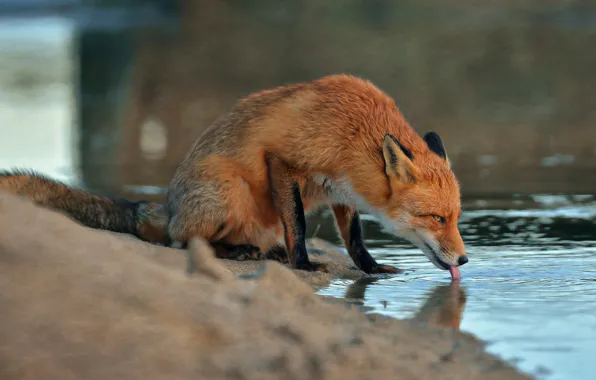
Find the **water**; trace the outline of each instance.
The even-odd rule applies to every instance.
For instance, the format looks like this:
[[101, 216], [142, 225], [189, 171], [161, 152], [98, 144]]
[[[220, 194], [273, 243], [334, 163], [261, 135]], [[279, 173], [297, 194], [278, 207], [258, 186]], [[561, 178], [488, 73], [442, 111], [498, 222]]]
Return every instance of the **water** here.
[[416, 249], [407, 244], [382, 235], [374, 224], [369, 223], [364, 227], [370, 239], [371, 254], [380, 262], [394, 265], [407, 270], [403, 274], [354, 282], [337, 280], [319, 294], [346, 298], [375, 312], [399, 318], [415, 317], [440, 326], [457, 327], [489, 342], [487, 350], [515, 364], [521, 370], [541, 378], [578, 380], [596, 378], [596, 371], [592, 365], [596, 352], [596, 203], [567, 201], [557, 205], [557, 197], [535, 197], [540, 208], [500, 210], [469, 210], [462, 215], [460, 229], [467, 246], [470, 262], [462, 268], [463, 281], [451, 283], [448, 272], [438, 270]]
[[[527, 199], [470, 201], [465, 205], [461, 223], [461, 231], [468, 248], [470, 263], [462, 267], [463, 281], [451, 284], [448, 273], [437, 269], [417, 250], [406, 243], [382, 234], [373, 222], [364, 222], [368, 246], [379, 262], [395, 265], [407, 270], [398, 276], [366, 278], [357, 282], [337, 280], [319, 293], [339, 297], [344, 297], [375, 312], [399, 318], [413, 317], [435, 325], [457, 327], [489, 342], [488, 350], [510, 361], [522, 370], [549, 379], [596, 379], [596, 371], [592, 369], [591, 360], [596, 354], [596, 203], [589, 197], [566, 197], [537, 196]], [[74, 182], [81, 175], [78, 165], [76, 109], [74, 100], [75, 72], [72, 22], [59, 19], [4, 20], [0, 21], [0, 133], [0, 168], [19, 167], [33, 168], [60, 179]], [[325, 213], [309, 222], [310, 233], [338, 243], [329, 214]], [[149, 187], [135, 190], [144, 193], [159, 191], [159, 188]], [[553, 159], [542, 163], [549, 168]], [[554, 155], [559, 161], [568, 156]]]
[[0, 18], [0, 169], [17, 168], [31, 168], [42, 172], [61, 180], [73, 183], [80, 172], [77, 166], [78, 152], [75, 148], [78, 141], [78, 130], [76, 124], [75, 78], [76, 66], [74, 59], [74, 31], [72, 23], [59, 18], [21, 19]]

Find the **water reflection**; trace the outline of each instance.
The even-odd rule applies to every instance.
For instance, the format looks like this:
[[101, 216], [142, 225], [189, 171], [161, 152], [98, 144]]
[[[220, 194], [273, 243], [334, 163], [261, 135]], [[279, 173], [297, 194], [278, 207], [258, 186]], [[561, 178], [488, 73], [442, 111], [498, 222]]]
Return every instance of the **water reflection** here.
[[348, 302], [356, 305], [361, 308], [371, 310], [372, 308], [364, 306], [365, 295], [368, 287], [379, 280], [379, 277], [362, 277], [351, 284], [347, 287], [343, 298]]
[[453, 281], [448, 285], [439, 285], [433, 288], [426, 296], [426, 300], [412, 319], [434, 327], [450, 327], [459, 330], [467, 300], [465, 288], [461, 287], [459, 281]]
[[[424, 295], [425, 300], [412, 318], [417, 322], [423, 323], [429, 326], [444, 328], [452, 328], [459, 330], [467, 300], [467, 296], [465, 288], [460, 286], [460, 281], [453, 281], [447, 285], [437, 285]], [[347, 286], [343, 297], [346, 301], [361, 308], [366, 311], [372, 311], [376, 308], [365, 305], [366, 295], [367, 290], [373, 284], [379, 281], [382, 277], [364, 277], [355, 281]], [[383, 309], [387, 308], [388, 301], [380, 300]]]

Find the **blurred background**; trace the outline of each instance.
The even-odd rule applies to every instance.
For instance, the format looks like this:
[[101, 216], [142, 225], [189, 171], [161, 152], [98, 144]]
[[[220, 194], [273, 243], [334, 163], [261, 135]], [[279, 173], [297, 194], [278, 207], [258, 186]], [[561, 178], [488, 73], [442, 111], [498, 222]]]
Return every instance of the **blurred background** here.
[[392, 96], [418, 133], [433, 129], [442, 135], [465, 197], [510, 197], [514, 194], [596, 194], [596, 4], [592, 1], [507, 0], [497, 1], [459, 0], [295, 0], [288, 2], [257, 0], [0, 0], [0, 168], [28, 167], [96, 190], [136, 198], [163, 197], [165, 185], [195, 138], [239, 98], [254, 91], [293, 82], [311, 80], [331, 73], [350, 73], [369, 79]]
[[[464, 211], [459, 226], [472, 262], [464, 268], [466, 309], [461, 328], [491, 342], [490, 349], [529, 372], [542, 365], [561, 379], [593, 379], [596, 294], [596, 198], [596, 0], [290, 0], [0, 0], [0, 168], [32, 168], [62, 180], [112, 195], [163, 201], [169, 178], [195, 139], [220, 115], [251, 92], [335, 73], [351, 73], [368, 79], [392, 96], [418, 133], [434, 130], [441, 134], [462, 189]], [[378, 312], [402, 318], [414, 315], [428, 300], [446, 297], [441, 281], [448, 279], [409, 244], [382, 232], [371, 217], [363, 215], [368, 247], [379, 262], [408, 269], [403, 276], [380, 279], [350, 292], [350, 283], [339, 279], [321, 293], [353, 299]], [[340, 244], [329, 212], [312, 215], [307, 233]]]

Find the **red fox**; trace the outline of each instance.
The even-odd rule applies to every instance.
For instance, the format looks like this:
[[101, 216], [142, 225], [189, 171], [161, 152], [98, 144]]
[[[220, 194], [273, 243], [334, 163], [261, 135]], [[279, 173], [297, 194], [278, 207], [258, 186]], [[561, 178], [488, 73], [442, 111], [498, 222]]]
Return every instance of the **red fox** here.
[[11, 171], [0, 172], [0, 189], [16, 195], [24, 196], [41, 206], [57, 210], [87, 226], [93, 228], [132, 234], [145, 241], [167, 245], [169, 241], [167, 234], [167, 221], [165, 207], [156, 203], [142, 201], [134, 202], [124, 199], [113, 199], [103, 196], [95, 195], [80, 189], [77, 189], [32, 171], [15, 170]]
[[325, 205], [332, 207], [338, 230], [354, 263], [366, 273], [396, 273], [395, 267], [377, 264], [365, 247], [358, 209], [374, 215], [391, 234], [408, 240], [420, 248], [434, 265], [450, 272], [453, 279], [460, 276], [458, 267], [468, 262], [464, 245], [458, 229], [458, 220], [461, 214], [459, 185], [452, 170], [442, 141], [437, 133], [430, 132], [421, 137], [411, 128], [390, 97], [368, 81], [350, 75], [332, 75], [309, 82], [283, 86], [258, 92], [241, 99], [231, 110], [213, 123], [194, 144], [172, 177], [167, 194], [168, 230], [170, 238], [183, 244], [194, 236], [201, 236], [212, 243], [235, 247], [257, 247], [262, 253], [287, 251], [289, 262], [297, 269], [326, 271], [325, 265], [309, 261], [305, 244], [305, 214]]
[[110, 199], [72, 188], [34, 173], [17, 172], [0, 175], [0, 189], [27, 196], [40, 205], [60, 210], [89, 227], [133, 234], [144, 240], [168, 245], [174, 240], [183, 245], [195, 236], [201, 236], [213, 245], [219, 257], [267, 257], [289, 262], [299, 270], [326, 270], [325, 266], [308, 260], [305, 242], [305, 214], [325, 205], [330, 206], [334, 214], [337, 228], [354, 263], [366, 273], [396, 273], [395, 267], [378, 264], [366, 249], [358, 209], [374, 214], [388, 232], [408, 240], [420, 248], [432, 263], [440, 269], [449, 270], [453, 279], [461, 276], [458, 267], [469, 261], [457, 224], [461, 213], [459, 185], [452, 170], [442, 141], [436, 132], [428, 132], [422, 138], [411, 128], [390, 97], [368, 81], [348, 75], [332, 75], [309, 82], [284, 86], [255, 93], [241, 100], [227, 113], [213, 123], [194, 144], [176, 171], [170, 183], [167, 196], [167, 214], [159, 204]]

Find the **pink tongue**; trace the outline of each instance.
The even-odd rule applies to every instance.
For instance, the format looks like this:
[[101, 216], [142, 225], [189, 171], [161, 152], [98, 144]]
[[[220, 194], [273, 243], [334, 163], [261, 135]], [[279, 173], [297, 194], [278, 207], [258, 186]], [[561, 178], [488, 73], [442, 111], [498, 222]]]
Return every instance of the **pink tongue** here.
[[449, 269], [450, 275], [451, 273], [451, 278], [455, 280], [456, 279], [458, 280], [462, 278], [462, 276], [458, 267], [454, 266], [450, 266]]

